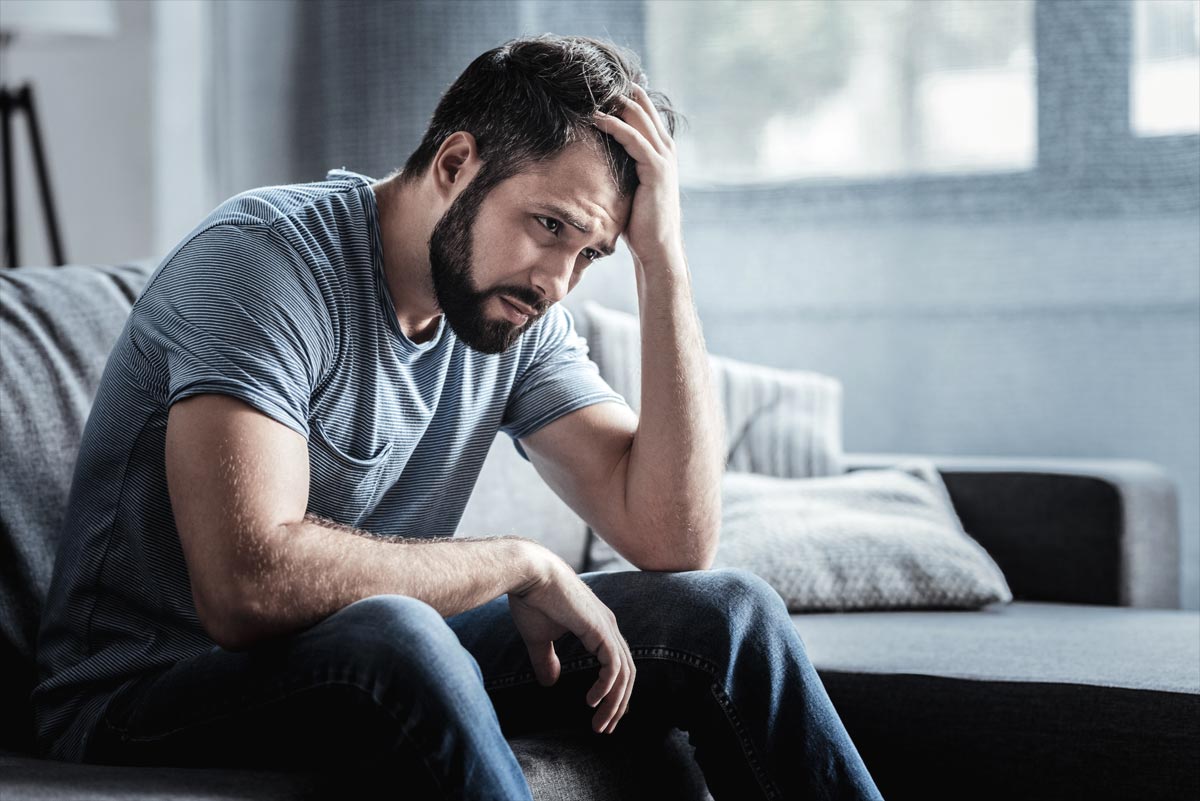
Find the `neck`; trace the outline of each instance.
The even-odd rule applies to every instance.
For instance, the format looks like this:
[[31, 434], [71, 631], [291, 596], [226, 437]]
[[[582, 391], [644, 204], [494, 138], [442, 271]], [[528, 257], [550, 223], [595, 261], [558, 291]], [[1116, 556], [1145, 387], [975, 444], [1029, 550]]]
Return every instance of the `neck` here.
[[437, 303], [431, 276], [428, 243], [436, 220], [430, 213], [437, 206], [427, 197], [423, 180], [402, 184], [398, 173], [371, 186], [376, 196], [382, 240], [383, 265], [387, 283], [401, 330], [415, 342], [427, 341], [436, 332], [442, 312]]

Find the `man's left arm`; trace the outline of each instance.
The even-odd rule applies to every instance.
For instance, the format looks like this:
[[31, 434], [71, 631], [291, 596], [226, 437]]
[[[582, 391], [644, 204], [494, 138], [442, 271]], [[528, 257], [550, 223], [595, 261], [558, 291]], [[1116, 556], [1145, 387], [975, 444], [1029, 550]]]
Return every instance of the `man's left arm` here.
[[724, 437], [682, 243], [675, 144], [645, 91], [639, 87], [618, 116], [598, 115], [596, 125], [619, 142], [637, 163], [639, 181], [624, 237], [634, 258], [641, 326], [642, 377], [640, 418], [617, 404], [595, 404], [565, 416], [522, 440], [535, 466], [555, 491], [625, 558], [643, 570], [677, 571], [709, 568], [716, 550], [720, 524], [720, 481], [724, 466]]

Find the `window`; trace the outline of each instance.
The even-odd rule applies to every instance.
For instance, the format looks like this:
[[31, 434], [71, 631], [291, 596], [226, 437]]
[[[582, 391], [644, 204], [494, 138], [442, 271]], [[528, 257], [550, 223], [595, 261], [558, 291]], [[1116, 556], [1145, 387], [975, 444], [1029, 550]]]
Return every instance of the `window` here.
[[1029, 0], [785, 0], [646, 0], [647, 71], [653, 84], [661, 87], [690, 119], [690, 127], [677, 135], [682, 178], [688, 183], [764, 183], [811, 177], [860, 177], [1030, 169], [1036, 161], [1036, 68], [1033, 50], [1033, 3]]
[[1200, 0], [1136, 0], [1133, 4], [1133, 55], [1131, 89], [1131, 124], [1135, 134], [1145, 136], [1200, 132]]

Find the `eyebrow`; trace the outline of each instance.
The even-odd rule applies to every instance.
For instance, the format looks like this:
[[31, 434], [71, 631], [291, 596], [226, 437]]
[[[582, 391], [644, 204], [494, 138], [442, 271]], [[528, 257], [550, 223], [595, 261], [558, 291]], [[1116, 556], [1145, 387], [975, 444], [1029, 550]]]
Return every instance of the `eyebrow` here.
[[[564, 221], [581, 232], [587, 234], [593, 233], [591, 229], [582, 218], [570, 210], [553, 203], [540, 203], [541, 208], [559, 217]], [[615, 251], [615, 243], [599, 243], [595, 248], [606, 256], [612, 255]]]

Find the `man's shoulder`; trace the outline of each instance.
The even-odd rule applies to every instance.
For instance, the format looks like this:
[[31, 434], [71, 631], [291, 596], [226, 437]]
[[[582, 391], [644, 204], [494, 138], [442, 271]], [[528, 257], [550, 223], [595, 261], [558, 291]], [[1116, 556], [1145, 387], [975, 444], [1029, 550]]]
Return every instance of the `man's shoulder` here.
[[535, 348], [542, 353], [548, 350], [558, 350], [565, 346], [575, 345], [578, 337], [574, 316], [570, 310], [561, 304], [554, 304], [545, 312], [543, 316], [530, 330]]
[[273, 229], [283, 237], [275, 245], [288, 244], [303, 255], [304, 248], [296, 247], [303, 240], [316, 238], [342, 223], [352, 220], [361, 220], [364, 216], [356, 189], [370, 184], [368, 177], [341, 170], [331, 170], [324, 181], [263, 186], [245, 190], [224, 200], [207, 215], [181, 240], [164, 261], [168, 261], [181, 251], [194, 249], [212, 241], [216, 232], [231, 229]]

